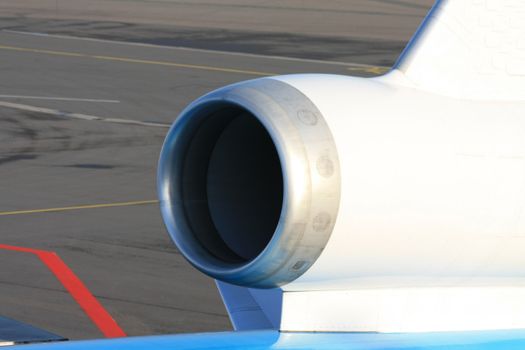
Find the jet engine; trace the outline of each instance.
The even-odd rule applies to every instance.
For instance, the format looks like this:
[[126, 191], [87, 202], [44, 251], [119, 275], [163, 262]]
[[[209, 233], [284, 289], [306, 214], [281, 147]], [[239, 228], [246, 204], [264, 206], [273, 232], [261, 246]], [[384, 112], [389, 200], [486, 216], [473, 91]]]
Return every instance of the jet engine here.
[[521, 114], [521, 103], [484, 103], [450, 98], [405, 87], [395, 74], [369, 79], [327, 75], [296, 75], [258, 79], [225, 87], [200, 98], [183, 111], [170, 130], [161, 153], [158, 182], [162, 213], [170, 234], [184, 256], [198, 269], [216, 279], [240, 286], [266, 288], [281, 286], [286, 290], [370, 288], [484, 285], [524, 278], [525, 255], [521, 249], [525, 235], [525, 209], [522, 192], [525, 187], [525, 121]]
[[208, 94], [191, 104], [178, 118], [168, 134], [161, 155], [158, 180], [163, 216], [172, 237], [183, 254], [195, 267], [214, 278], [234, 284], [255, 287], [275, 287], [291, 282], [312, 266], [327, 244], [337, 216], [340, 193], [339, 157], [330, 129], [321, 113], [308, 97], [290, 85], [275, 79], [260, 79], [227, 87]]

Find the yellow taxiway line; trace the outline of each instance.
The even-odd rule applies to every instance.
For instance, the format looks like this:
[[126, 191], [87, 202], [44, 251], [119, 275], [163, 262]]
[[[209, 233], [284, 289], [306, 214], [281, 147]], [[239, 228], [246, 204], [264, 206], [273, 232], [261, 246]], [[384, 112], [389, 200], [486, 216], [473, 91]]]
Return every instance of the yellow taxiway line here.
[[[261, 76], [268, 76], [277, 75], [276, 73], [237, 69], [230, 68], [201, 65], [188, 64], [168, 61], [160, 61], [111, 56], [85, 54], [81, 53], [63, 51], [18, 47], [14, 46], [0, 45], [0, 50], [7, 50], [23, 52], [28, 52], [60, 56], [88, 58], [100, 60], [121, 62], [130, 63], [156, 65], [182, 68], [203, 70], [221, 72]], [[346, 69], [350, 71], [356, 71], [379, 75], [387, 72], [391, 68], [379, 66], [357, 65], [355, 66], [350, 66]]]
[[384, 74], [388, 72], [391, 68], [382, 66], [360, 66], [358, 67], [348, 67], [347, 70], [351, 71], [355, 71], [368, 73], [378, 75]]
[[8, 211], [0, 212], [0, 216], [16, 215], [27, 214], [39, 213], [58, 212], [75, 210], [90, 209], [103, 208], [112, 207], [133, 206], [140, 205], [153, 204], [158, 203], [158, 200], [144, 200], [140, 201], [120, 202], [112, 203], [94, 204], [88, 205], [84, 205], [64, 207], [48, 208], [40, 209], [24, 210]]
[[0, 49], [5, 50], [46, 54], [58, 56], [81, 57], [109, 61], [116, 61], [129, 63], [133, 63], [165, 66], [212, 71], [232, 73], [260, 76], [267, 76], [276, 75], [275, 73], [226, 68], [202, 65], [185, 64], [181, 63], [165, 61], [160, 61], [137, 59], [122, 57], [95, 55], [86, 54], [71, 52], [28, 48], [0, 45]]

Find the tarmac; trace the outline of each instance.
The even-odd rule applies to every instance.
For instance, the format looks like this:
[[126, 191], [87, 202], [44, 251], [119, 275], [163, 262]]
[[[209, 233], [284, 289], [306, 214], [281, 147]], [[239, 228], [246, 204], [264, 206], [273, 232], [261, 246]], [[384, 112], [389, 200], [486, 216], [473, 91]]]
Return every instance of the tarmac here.
[[[156, 197], [155, 181], [158, 156], [167, 129], [184, 107], [195, 98], [218, 87], [244, 80], [278, 74], [303, 73], [323, 73], [372, 76], [384, 73], [391, 66], [431, 5], [431, 1], [400, 0], [312, 1], [291, 0], [255, 2], [236, 0], [221, 1], [131, 0], [35, 0], [20, 2], [0, 1], [0, 316], [22, 321], [71, 339], [101, 338], [104, 332], [79, 300], [85, 288], [127, 335], [141, 335], [230, 330], [231, 325], [213, 281], [191, 267], [172, 244], [162, 223]], [[71, 287], [42, 256], [41, 251], [55, 253], [83, 284]]]

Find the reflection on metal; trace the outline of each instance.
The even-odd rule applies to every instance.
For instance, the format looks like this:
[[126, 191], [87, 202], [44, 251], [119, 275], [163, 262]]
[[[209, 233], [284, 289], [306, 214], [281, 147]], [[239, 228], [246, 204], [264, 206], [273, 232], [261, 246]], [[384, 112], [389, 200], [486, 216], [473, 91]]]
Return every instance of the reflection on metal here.
[[[339, 159], [331, 133], [322, 115], [314, 104], [298, 90], [285, 83], [267, 78], [229, 86], [211, 93], [196, 101], [183, 111], [168, 133], [160, 157], [158, 176], [158, 188], [163, 218], [172, 238], [186, 258], [201, 271], [217, 279], [239, 285], [266, 288], [276, 287], [294, 280], [308, 270], [323, 250], [330, 236], [338, 212], [340, 187]], [[223, 233], [217, 231], [216, 225], [203, 214], [199, 216], [199, 223], [208, 220], [211, 224], [196, 228], [192, 220], [196, 204], [208, 203], [207, 190], [202, 186], [193, 190], [202, 192], [200, 196], [188, 198], [185, 193], [192, 184], [187, 182], [206, 174], [208, 167], [205, 159], [210, 159], [215, 143], [211, 139], [218, 139], [233, 117], [228, 120], [228, 113], [236, 115], [247, 114], [258, 121], [270, 136], [281, 166], [283, 186], [281, 215], [274, 231], [268, 233], [271, 239], [259, 253], [249, 259], [242, 259], [232, 254], [221, 237]], [[187, 167], [198, 161], [203, 163], [190, 171]], [[196, 141], [205, 128], [208, 136]], [[244, 164], [237, 164], [241, 170]]]

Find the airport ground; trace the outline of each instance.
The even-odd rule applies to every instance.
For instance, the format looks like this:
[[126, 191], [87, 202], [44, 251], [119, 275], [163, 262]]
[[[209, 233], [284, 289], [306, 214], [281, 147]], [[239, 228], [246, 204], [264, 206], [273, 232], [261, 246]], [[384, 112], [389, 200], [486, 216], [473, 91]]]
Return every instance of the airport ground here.
[[[137, 335], [229, 330], [231, 326], [213, 281], [193, 269], [172, 244], [163, 226], [156, 200], [155, 177], [157, 159], [167, 128], [186, 104], [206, 92], [227, 84], [268, 75], [311, 72], [370, 76], [381, 74], [391, 66], [431, 5], [429, 0], [284, 1], [206, 0], [187, 1], [165, 0], [38, 0], [18, 1], [0, 0], [0, 246], [25, 247], [54, 252], [63, 260], [128, 335]], [[72, 339], [97, 338], [103, 335], [68, 291], [36, 254], [0, 248], [0, 315], [24, 321]]]

